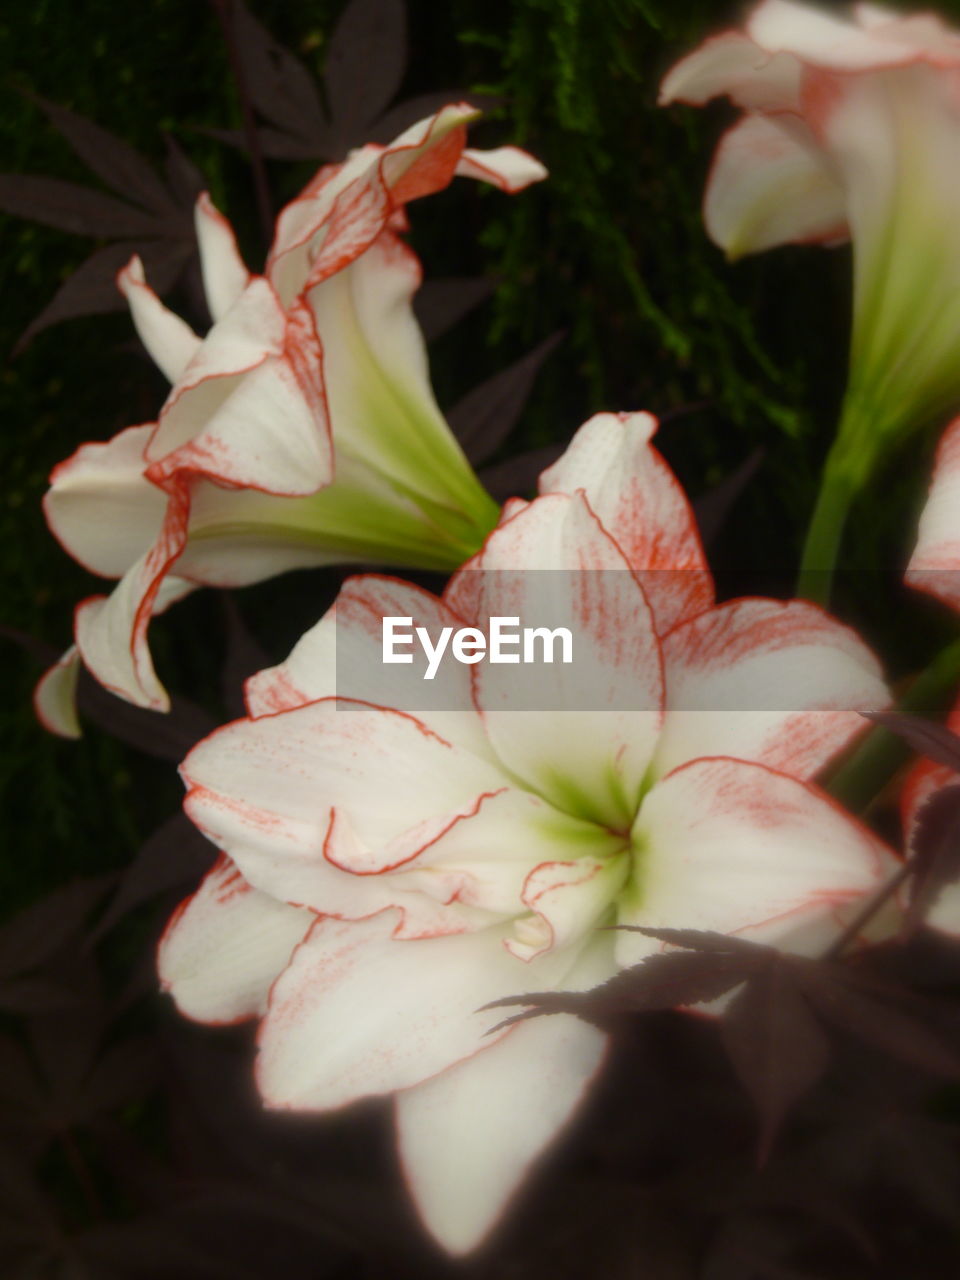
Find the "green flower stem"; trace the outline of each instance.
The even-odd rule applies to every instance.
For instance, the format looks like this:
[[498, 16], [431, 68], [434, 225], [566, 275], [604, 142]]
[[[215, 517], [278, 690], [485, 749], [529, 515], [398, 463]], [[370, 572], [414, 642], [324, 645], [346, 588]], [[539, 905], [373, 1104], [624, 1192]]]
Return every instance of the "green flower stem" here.
[[840, 464], [838, 446], [841, 442], [839, 436], [824, 466], [823, 478], [804, 546], [796, 593], [800, 597], [818, 604], [827, 604], [844, 527], [855, 489], [846, 467]]
[[[896, 735], [878, 724], [867, 734], [853, 753], [825, 782], [826, 789], [849, 810], [861, 812], [866, 809], [910, 755], [910, 748]], [[948, 703], [960, 679], [960, 640], [955, 640], [943, 649], [917, 677], [895, 709], [898, 713], [912, 715], [931, 715], [943, 710]]]

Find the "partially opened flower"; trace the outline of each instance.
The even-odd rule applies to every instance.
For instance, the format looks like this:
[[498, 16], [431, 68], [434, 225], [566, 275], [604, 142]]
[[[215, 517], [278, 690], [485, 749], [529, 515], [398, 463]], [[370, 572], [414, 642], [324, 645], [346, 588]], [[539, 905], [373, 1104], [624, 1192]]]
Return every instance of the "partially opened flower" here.
[[[187, 1016], [219, 1023], [261, 1016], [257, 1077], [262, 1096], [271, 1107], [326, 1111], [368, 1095], [395, 1094], [400, 1159], [426, 1227], [452, 1252], [468, 1252], [487, 1234], [533, 1163], [571, 1116], [603, 1057], [604, 1036], [565, 1015], [488, 1033], [495, 1018], [478, 1007], [498, 997], [534, 990], [590, 987], [658, 947], [640, 934], [603, 930], [613, 923], [722, 930], [802, 951], [830, 936], [844, 907], [882, 879], [890, 856], [881, 844], [809, 781], [863, 724], [853, 708], [877, 707], [888, 700], [876, 661], [854, 634], [815, 606], [756, 598], [717, 605], [690, 509], [670, 469], [650, 444], [654, 420], [601, 414], [583, 426], [565, 456], [543, 475], [537, 500], [510, 503], [479, 556], [455, 575], [442, 599], [396, 580], [370, 575], [348, 581], [333, 608], [281, 664], [247, 682], [249, 717], [214, 733], [185, 760], [186, 811], [225, 856], [173, 920], [160, 949], [161, 978]], [[442, 627], [484, 629], [515, 615], [534, 623], [572, 622], [580, 661], [529, 666], [445, 663], [436, 671], [428, 710], [410, 711], [424, 667], [383, 663], [383, 618], [407, 619], [436, 641]]]
[[197, 205], [197, 228], [206, 294], [214, 324], [203, 340], [163, 305], [147, 284], [137, 258], [118, 277], [141, 338], [173, 386], [156, 424], [129, 428], [106, 444], [86, 444], [54, 471], [45, 505], [49, 525], [68, 551], [95, 573], [121, 579], [112, 595], [85, 600], [76, 611], [76, 648], [44, 679], [37, 706], [50, 728], [76, 734], [73, 688], [80, 659], [101, 683], [128, 700], [163, 711], [169, 700], [154, 671], [145, 636], [151, 615], [198, 585], [241, 586], [296, 567], [354, 560], [452, 570], [476, 550], [497, 519], [497, 508], [475, 476], [437, 407], [429, 381], [424, 345], [410, 305], [420, 281], [419, 262], [397, 234], [407, 202], [445, 187], [460, 172], [515, 191], [545, 176], [541, 165], [514, 147], [479, 153], [465, 149], [465, 126], [476, 110], [452, 105], [412, 127], [388, 147], [364, 146], [342, 165], [327, 166], [281, 214], [264, 276], [250, 276], [240, 257], [231, 228], [204, 195]]
[[851, 238], [854, 258], [853, 331], [847, 396], [805, 562], [811, 572], [832, 567], [848, 501], [895, 439], [960, 405], [960, 35], [931, 15], [905, 17], [873, 4], [854, 5], [850, 19], [790, 0], [763, 0], [748, 18], [743, 32], [729, 31], [708, 40], [671, 70], [663, 82], [660, 101], [700, 104], [723, 93], [745, 112], [718, 146], [705, 197], [705, 221], [712, 238], [733, 257], [787, 243], [835, 243]]
[[[928, 498], [920, 517], [917, 541], [905, 575], [908, 585], [934, 596], [960, 614], [960, 419], [947, 429], [939, 444]], [[960, 785], [960, 775], [944, 764], [923, 758], [910, 770], [901, 794], [903, 824], [909, 848], [916, 834], [918, 818], [925, 802], [944, 787]], [[925, 915], [927, 924], [960, 938], [960, 882], [946, 885], [936, 896]], [[958, 700], [948, 717], [947, 728], [960, 735], [960, 704]]]
[[946, 430], [939, 443], [929, 493], [920, 518], [917, 539], [905, 575], [907, 584], [934, 596], [960, 613], [960, 419], [956, 419]]

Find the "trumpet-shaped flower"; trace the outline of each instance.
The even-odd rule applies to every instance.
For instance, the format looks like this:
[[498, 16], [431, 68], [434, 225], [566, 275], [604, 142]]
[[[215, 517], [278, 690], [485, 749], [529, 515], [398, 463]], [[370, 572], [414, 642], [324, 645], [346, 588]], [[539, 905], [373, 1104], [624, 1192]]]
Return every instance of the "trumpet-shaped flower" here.
[[854, 5], [850, 19], [790, 0], [763, 0], [748, 18], [743, 32], [729, 31], [708, 40], [671, 70], [662, 84], [661, 101], [700, 104], [723, 93], [745, 112], [718, 146], [705, 197], [705, 221], [711, 237], [733, 257], [787, 243], [835, 243], [851, 238], [854, 258], [853, 328], [849, 382], [840, 430], [828, 465], [826, 489], [811, 537], [807, 566], [812, 570], [832, 567], [847, 502], [895, 438], [948, 412], [960, 401], [960, 35], [931, 15], [905, 17], [873, 4]]
[[[917, 542], [904, 576], [908, 585], [932, 595], [960, 614], [960, 420], [956, 420], [945, 432], [938, 449], [929, 495], [920, 519]], [[960, 784], [960, 776], [945, 765], [922, 759], [911, 770], [904, 785], [901, 798], [903, 824], [909, 844], [915, 831], [918, 815], [925, 801], [945, 786]], [[929, 925], [960, 938], [960, 882], [944, 886], [924, 916]], [[960, 704], [959, 700], [948, 718], [947, 725], [955, 733], [960, 734]]]
[[387, 147], [364, 146], [341, 165], [325, 166], [279, 217], [264, 276], [249, 275], [231, 229], [205, 195], [197, 203], [196, 222], [206, 296], [214, 323], [203, 340], [158, 300], [135, 257], [117, 279], [147, 350], [173, 385], [156, 423], [127, 429], [108, 442], [86, 444], [54, 470], [44, 507], [50, 527], [71, 554], [96, 574], [121, 579], [111, 596], [95, 596], [78, 606], [74, 649], [45, 678], [38, 691], [37, 708], [50, 727], [69, 734], [78, 732], [72, 702], [78, 660], [119, 697], [162, 711], [170, 704], [153, 668], [146, 637], [150, 616], [198, 585], [240, 586], [301, 566], [369, 560], [407, 566], [452, 569], [474, 552], [497, 519], [497, 506], [480, 485], [439, 411], [431, 390], [423, 341], [409, 304], [421, 278], [416, 256], [397, 236], [407, 202], [441, 189], [459, 172], [516, 191], [546, 175], [541, 165], [514, 147], [482, 153], [465, 149], [465, 124], [477, 114], [468, 106], [450, 106], [412, 127]]
[[[564, 457], [540, 477], [540, 497], [509, 503], [478, 556], [453, 577], [443, 597], [373, 574], [348, 581], [331, 611], [300, 640], [287, 661], [247, 682], [249, 717], [218, 731], [192, 751], [183, 765], [188, 815], [225, 854], [195, 896], [175, 916], [160, 947], [160, 977], [185, 1015], [214, 1023], [261, 1017], [256, 1078], [271, 1107], [324, 1111], [368, 1095], [393, 1094], [402, 1168], [425, 1224], [449, 1251], [466, 1253], [486, 1235], [535, 1161], [570, 1118], [604, 1057], [604, 1035], [567, 1015], [489, 1031], [496, 1018], [478, 1008], [494, 998], [536, 989], [590, 987], [659, 947], [638, 933], [603, 930], [612, 924], [721, 930], [801, 951], [831, 935], [839, 912], [881, 879], [890, 856], [874, 837], [827, 798], [809, 779], [863, 724], [854, 709], [881, 706], [888, 698], [875, 659], [854, 634], [814, 605], [755, 598], [716, 604], [691, 510], [670, 469], [652, 446], [653, 418], [603, 414], [583, 425]], [[510, 617], [573, 620], [580, 665], [443, 664], [428, 710], [409, 710], [422, 671], [382, 662], [382, 619], [414, 620], [428, 633]], [[539, 706], [514, 709], [533, 682]]]

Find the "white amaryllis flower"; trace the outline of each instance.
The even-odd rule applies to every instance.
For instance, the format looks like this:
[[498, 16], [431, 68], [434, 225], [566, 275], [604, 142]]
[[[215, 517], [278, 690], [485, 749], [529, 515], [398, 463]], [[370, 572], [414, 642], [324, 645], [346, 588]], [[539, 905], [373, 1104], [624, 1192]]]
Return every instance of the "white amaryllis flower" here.
[[[928, 498], [920, 518], [917, 542], [906, 571], [905, 580], [911, 587], [929, 593], [960, 614], [960, 422], [959, 418], [948, 427], [939, 444]], [[925, 801], [945, 786], [960, 785], [960, 775], [943, 764], [922, 759], [910, 770], [901, 794], [903, 825], [909, 846], [915, 830], [918, 815]], [[930, 926], [960, 938], [960, 886], [959, 882], [944, 887], [926, 913], [925, 920]], [[948, 717], [947, 727], [960, 735], [960, 704], [959, 700]]]
[[396, 235], [407, 202], [444, 188], [458, 172], [514, 192], [545, 176], [544, 167], [516, 147], [480, 152], [465, 149], [465, 125], [479, 113], [467, 105], [454, 105], [411, 127], [387, 147], [366, 145], [341, 165], [325, 166], [279, 217], [264, 276], [250, 276], [239, 254], [232, 229], [204, 195], [198, 201], [196, 222], [206, 296], [215, 323], [203, 340], [158, 300], [135, 257], [118, 279], [146, 348], [173, 385], [156, 424], [128, 428], [107, 443], [87, 443], [54, 470], [44, 507], [49, 524], [68, 552], [96, 574], [121, 579], [112, 594], [82, 601], [75, 618], [75, 647], [40, 683], [36, 701], [41, 717], [53, 730], [73, 736], [79, 732], [72, 700], [79, 660], [114, 693], [142, 706], [165, 711], [170, 702], [154, 671], [146, 639], [150, 617], [198, 585], [241, 586], [302, 566], [369, 560], [412, 567], [454, 569], [476, 550], [497, 519], [497, 506], [482, 488], [440, 412], [431, 389], [423, 340], [410, 306], [422, 274], [416, 256]]
[[945, 431], [938, 446], [929, 493], [920, 518], [917, 540], [904, 577], [908, 585], [936, 597], [960, 613], [960, 419], [956, 419]]
[[854, 296], [850, 376], [839, 434], [828, 464], [824, 494], [811, 533], [806, 568], [831, 569], [849, 497], [862, 485], [893, 439], [946, 414], [960, 402], [960, 35], [931, 15], [902, 16], [878, 5], [855, 4], [849, 18], [790, 0], [762, 0], [740, 31], [725, 32], [708, 40], [668, 72], [661, 89], [661, 101], [701, 104], [723, 93], [745, 112], [718, 146], [705, 197], [705, 221], [711, 237], [733, 257], [787, 243], [834, 243], [851, 238], [854, 258]]
[[[658, 947], [638, 934], [603, 931], [611, 923], [721, 930], [799, 950], [832, 933], [842, 907], [883, 880], [890, 855], [809, 780], [863, 725], [855, 711], [888, 701], [876, 660], [853, 633], [813, 605], [756, 598], [716, 604], [691, 509], [670, 469], [649, 442], [656, 423], [647, 415], [602, 414], [583, 425], [564, 457], [542, 475], [537, 500], [510, 503], [479, 556], [454, 576], [441, 600], [409, 584], [371, 574], [348, 581], [331, 612], [303, 637], [284, 664], [253, 677], [246, 686], [250, 716], [211, 735], [183, 763], [187, 812], [225, 857], [171, 923], [160, 949], [161, 980], [186, 1016], [215, 1023], [262, 1017], [256, 1075], [270, 1107], [324, 1111], [369, 1095], [394, 1094], [401, 1163], [425, 1225], [449, 1251], [466, 1253], [485, 1236], [532, 1165], [570, 1117], [604, 1056], [604, 1036], [568, 1016], [533, 1021], [488, 1035], [495, 1016], [477, 1009], [497, 997], [534, 990], [590, 987]], [[526, 667], [444, 664], [429, 711], [404, 710], [420, 672], [382, 663], [382, 618], [409, 617], [428, 631], [511, 616], [574, 619], [581, 665]], [[543, 710], [512, 710], [518, 671], [538, 684]]]

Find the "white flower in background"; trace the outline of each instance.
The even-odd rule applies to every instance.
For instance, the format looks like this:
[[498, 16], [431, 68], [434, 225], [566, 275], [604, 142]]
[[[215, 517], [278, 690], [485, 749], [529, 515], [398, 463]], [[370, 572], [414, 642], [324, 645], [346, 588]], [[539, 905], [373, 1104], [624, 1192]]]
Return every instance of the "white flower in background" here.
[[231, 227], [204, 195], [198, 203], [196, 220], [205, 289], [214, 324], [203, 340], [153, 294], [136, 257], [118, 277], [143, 343], [173, 385], [156, 424], [128, 428], [106, 443], [88, 443], [54, 470], [44, 508], [51, 528], [70, 554], [98, 575], [121, 579], [112, 594], [82, 601], [75, 619], [76, 646], [40, 683], [37, 708], [48, 727], [73, 736], [79, 732], [72, 700], [80, 660], [105, 687], [139, 705], [165, 711], [170, 702], [154, 671], [146, 636], [151, 616], [198, 585], [241, 586], [302, 566], [363, 560], [450, 570], [476, 551], [497, 517], [497, 506], [481, 486], [439, 411], [430, 386], [424, 344], [409, 304], [421, 280], [418, 259], [397, 236], [407, 202], [441, 189], [459, 172], [516, 191], [546, 175], [541, 165], [513, 146], [484, 153], [465, 149], [465, 126], [478, 112], [464, 105], [447, 107], [412, 127], [387, 147], [366, 145], [341, 165], [326, 166], [280, 215], [264, 276], [251, 276], [241, 260]]
[[[955, 420], [945, 432], [939, 444], [928, 498], [920, 517], [917, 541], [905, 575], [908, 585], [935, 597], [960, 614], [960, 420]], [[923, 803], [943, 788], [960, 784], [960, 775], [943, 764], [923, 758], [914, 766], [905, 781], [901, 797], [903, 823], [909, 849]], [[960, 886], [959, 882], [946, 885], [931, 904], [925, 916], [926, 924], [960, 938]], [[947, 728], [960, 735], [960, 704], [958, 700], [947, 720]]]
[[790, 0], [764, 0], [749, 15], [742, 31], [726, 31], [708, 40], [673, 67], [663, 82], [660, 101], [699, 104], [726, 94], [744, 113], [720, 141], [707, 185], [703, 214], [709, 234], [732, 258], [783, 244], [852, 242], [854, 266], [853, 328], [848, 389], [804, 565], [813, 573], [832, 568], [848, 503], [895, 441], [912, 430], [940, 419], [960, 405], [960, 34], [932, 15], [905, 16], [872, 4], [854, 5], [849, 18]]
[[[324, 1111], [369, 1095], [394, 1094], [400, 1162], [427, 1229], [452, 1253], [468, 1252], [489, 1232], [533, 1164], [571, 1116], [603, 1059], [605, 1036], [569, 1015], [531, 1021], [487, 1035], [497, 1016], [478, 1008], [499, 997], [535, 990], [591, 987], [659, 947], [639, 934], [603, 930], [613, 923], [721, 930], [802, 952], [836, 935], [844, 907], [884, 880], [891, 856], [877, 840], [809, 780], [864, 724], [855, 711], [888, 701], [876, 660], [853, 633], [813, 605], [756, 598], [716, 604], [692, 513], [674, 475], [650, 444], [652, 417], [602, 414], [582, 426], [565, 456], [542, 476], [537, 500], [510, 502], [479, 556], [455, 575], [442, 599], [396, 580], [370, 575], [348, 581], [331, 611], [301, 639], [287, 661], [247, 682], [249, 717], [212, 734], [183, 763], [187, 812], [225, 856], [173, 919], [160, 948], [160, 977], [185, 1015], [214, 1023], [262, 1017], [256, 1079], [271, 1107]], [[429, 631], [510, 616], [575, 619], [582, 661], [576, 666], [442, 665], [434, 711], [404, 710], [419, 670], [382, 664], [382, 618], [409, 617]], [[533, 679], [544, 710], [511, 710], [520, 687]]]

